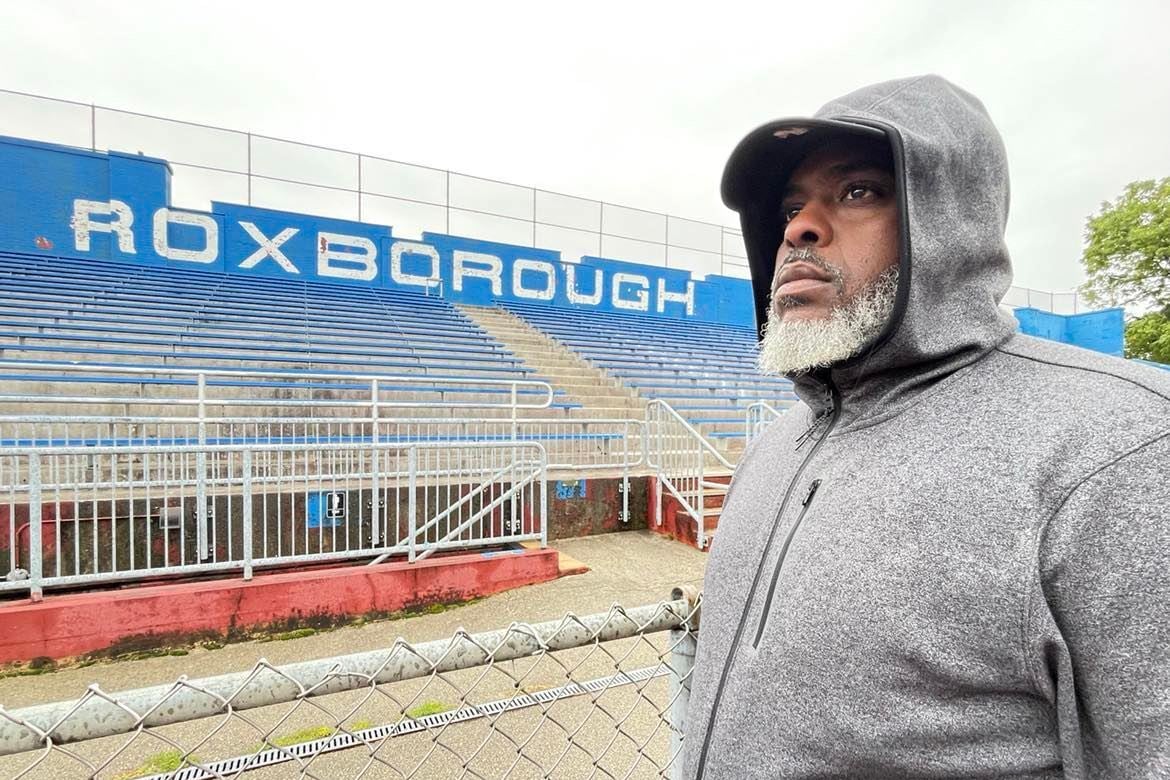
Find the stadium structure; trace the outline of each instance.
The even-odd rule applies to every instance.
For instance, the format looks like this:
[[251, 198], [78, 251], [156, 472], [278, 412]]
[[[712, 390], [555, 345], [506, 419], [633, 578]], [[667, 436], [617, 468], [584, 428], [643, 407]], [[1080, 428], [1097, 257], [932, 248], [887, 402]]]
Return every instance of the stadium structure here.
[[[123, 643], [317, 621], [463, 599], [573, 572], [548, 545], [548, 539], [649, 527], [705, 550], [714, 541], [729, 476], [746, 442], [796, 401], [788, 381], [758, 374], [750, 287], [737, 234], [725, 228], [356, 155], [356, 186], [329, 180], [310, 148], [246, 134], [246, 163], [213, 163], [191, 134], [233, 133], [53, 101], [52, 108], [90, 119], [88, 140], [61, 131], [23, 139], [1, 121], [0, 176], [0, 617], [0, 663], [93, 652]], [[1120, 355], [1121, 310], [1060, 313], [1049, 294], [1012, 290], [1020, 326], [1032, 333]], [[262, 159], [279, 144], [302, 150], [299, 173], [263, 171]], [[286, 206], [288, 190], [325, 196], [320, 212]], [[100, 126], [122, 129], [125, 147], [98, 140]], [[396, 208], [412, 228], [376, 218]], [[353, 196], [353, 210], [334, 208], [336, 195]], [[195, 197], [187, 179], [208, 185]], [[1039, 294], [1049, 305], [1023, 306]]]

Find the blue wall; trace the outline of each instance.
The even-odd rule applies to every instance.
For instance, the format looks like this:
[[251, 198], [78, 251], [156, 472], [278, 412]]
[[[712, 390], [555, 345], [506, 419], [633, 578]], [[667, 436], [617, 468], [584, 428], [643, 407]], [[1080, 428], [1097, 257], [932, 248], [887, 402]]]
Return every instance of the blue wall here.
[[1023, 333], [1121, 357], [1124, 351], [1124, 310], [1117, 308], [1072, 315], [1060, 315], [1032, 308], [1018, 308], [1014, 312]]
[[[697, 280], [687, 271], [586, 256], [580, 263], [563, 263], [557, 251], [427, 232], [420, 241], [395, 237], [391, 227], [214, 201], [210, 213], [170, 209], [171, 169], [165, 160], [115, 152], [103, 153], [0, 136], [0, 250], [184, 267], [196, 270], [420, 291], [433, 289], [452, 301], [483, 305], [493, 301], [534, 302], [570, 309], [637, 313], [651, 316], [755, 326], [751, 287], [747, 280], [718, 276]], [[1120, 356], [1123, 349], [1123, 313], [1118, 309], [1064, 316], [1027, 308], [1015, 310], [1022, 332]]]
[[170, 208], [171, 170], [164, 160], [114, 152], [102, 153], [0, 136], [0, 250], [184, 267], [197, 270], [421, 291], [430, 289], [457, 303], [486, 304], [494, 300], [543, 303], [573, 309], [618, 312], [754, 326], [750, 281], [719, 276], [696, 280], [689, 271], [630, 263], [608, 258], [586, 257], [579, 264], [562, 262], [558, 251], [428, 233], [420, 241], [395, 237], [392, 227], [216, 202], [209, 213]]

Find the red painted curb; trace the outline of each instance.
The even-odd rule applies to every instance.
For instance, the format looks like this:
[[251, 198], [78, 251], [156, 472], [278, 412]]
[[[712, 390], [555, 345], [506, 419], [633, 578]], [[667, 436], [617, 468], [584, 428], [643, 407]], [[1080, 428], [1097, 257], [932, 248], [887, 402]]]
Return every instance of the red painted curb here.
[[132, 639], [148, 647], [152, 636], [173, 638], [203, 634], [219, 634], [322, 616], [354, 616], [372, 612], [392, 612], [411, 606], [463, 600], [558, 578], [558, 554], [553, 548], [453, 555], [412, 564], [403, 562], [255, 576], [252, 581], [228, 580], [150, 586], [114, 591], [48, 596], [41, 602], [20, 601], [0, 607], [0, 663], [27, 661], [36, 657], [63, 658], [104, 650]]

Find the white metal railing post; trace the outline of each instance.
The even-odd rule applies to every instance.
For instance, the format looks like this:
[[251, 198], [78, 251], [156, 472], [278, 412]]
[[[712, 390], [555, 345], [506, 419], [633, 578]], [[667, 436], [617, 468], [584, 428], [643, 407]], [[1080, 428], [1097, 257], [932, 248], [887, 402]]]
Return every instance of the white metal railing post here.
[[622, 507], [621, 524], [624, 525], [630, 523], [629, 502], [630, 483], [629, 479], [630, 465], [630, 448], [629, 444], [630, 436], [630, 421], [625, 421], [623, 428], [623, 462], [622, 485]]
[[199, 450], [196, 454], [196, 532], [197, 561], [206, 561], [210, 556], [207, 524], [208, 520], [206, 483], [207, 477], [207, 454], [205, 449], [207, 444], [206, 425], [206, 373], [200, 372], [197, 376], [197, 430]]
[[31, 601], [38, 602], [43, 599], [42, 516], [42, 480], [41, 457], [39, 453], [34, 452], [29, 455], [29, 472], [28, 476], [29, 486], [28, 516], [30, 533], [29, 538], [29, 584]]
[[372, 423], [371, 440], [373, 445], [371, 470], [372, 474], [371, 519], [371, 548], [382, 547], [381, 508], [379, 478], [381, 461], [379, 444], [380, 440], [379, 400], [380, 396], [379, 380], [375, 377], [371, 382], [371, 417]]
[[540, 457], [540, 521], [541, 525], [540, 538], [541, 548], [547, 548], [548, 544], [548, 520], [547, 516], [548, 506], [548, 476], [547, 472], [548, 462], [547, 452], [543, 446], [538, 444]]
[[705, 471], [706, 459], [701, 440], [697, 438], [694, 441], [697, 472], [696, 486], [697, 500], [696, 511], [697, 535], [696, 542], [700, 550], [706, 548], [705, 517]]
[[[518, 456], [516, 444], [518, 440], [518, 385], [514, 380], [511, 385], [511, 439], [512, 443], [511, 454], [512, 467], [511, 474], [511, 485], [516, 485], [516, 473], [515, 466]], [[514, 529], [517, 527], [517, 501], [509, 501], [510, 527]]]
[[244, 450], [242, 454], [242, 505], [241, 509], [243, 525], [243, 579], [248, 582], [253, 576], [253, 519], [252, 515], [253, 505], [252, 487], [253, 469], [253, 454], [251, 450]]
[[416, 496], [417, 478], [417, 447], [412, 446], [407, 450], [408, 470], [408, 561], [414, 563], [416, 556], [417, 500]]

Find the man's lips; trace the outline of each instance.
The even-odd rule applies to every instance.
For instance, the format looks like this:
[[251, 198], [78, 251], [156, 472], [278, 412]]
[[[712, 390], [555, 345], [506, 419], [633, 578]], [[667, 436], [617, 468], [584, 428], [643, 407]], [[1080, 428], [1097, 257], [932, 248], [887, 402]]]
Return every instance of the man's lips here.
[[813, 266], [804, 263], [796, 262], [782, 269], [777, 279], [777, 285], [773, 292], [774, 297], [802, 296], [816, 290], [822, 285], [831, 285], [832, 281], [825, 273]]

